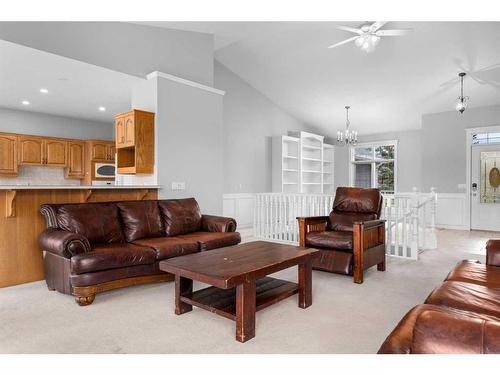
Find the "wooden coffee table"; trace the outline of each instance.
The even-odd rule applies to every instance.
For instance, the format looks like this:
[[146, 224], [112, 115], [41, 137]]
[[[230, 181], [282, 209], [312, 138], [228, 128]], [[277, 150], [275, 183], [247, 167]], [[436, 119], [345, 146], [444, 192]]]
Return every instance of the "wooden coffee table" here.
[[[261, 241], [256, 241], [179, 257], [161, 261], [159, 265], [161, 270], [175, 275], [175, 313], [179, 315], [191, 311], [193, 306], [199, 307], [236, 321], [236, 340], [243, 342], [255, 337], [255, 312], [297, 293], [299, 307], [306, 308], [312, 304], [312, 260], [319, 252], [314, 249]], [[269, 277], [266, 275], [298, 265], [298, 284]], [[193, 280], [208, 284], [213, 286], [193, 292]]]

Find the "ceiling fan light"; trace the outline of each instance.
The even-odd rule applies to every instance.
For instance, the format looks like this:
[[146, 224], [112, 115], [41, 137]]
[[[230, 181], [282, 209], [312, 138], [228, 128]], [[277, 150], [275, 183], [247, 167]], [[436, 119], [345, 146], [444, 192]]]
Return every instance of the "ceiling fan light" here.
[[355, 38], [355, 42], [356, 46], [360, 47], [362, 46], [364, 41], [364, 37], [362, 36], [358, 37], [356, 40]]
[[375, 35], [371, 35], [370, 38], [371, 43], [375, 46], [379, 43], [380, 39], [380, 37]]

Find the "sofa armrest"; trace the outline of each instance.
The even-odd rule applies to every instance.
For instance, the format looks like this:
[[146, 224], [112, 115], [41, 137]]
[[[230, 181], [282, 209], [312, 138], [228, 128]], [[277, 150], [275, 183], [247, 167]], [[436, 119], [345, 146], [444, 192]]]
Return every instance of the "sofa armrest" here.
[[79, 234], [54, 228], [48, 228], [39, 235], [39, 244], [42, 250], [47, 251], [66, 258], [70, 258], [75, 255], [91, 251], [91, 247], [87, 238]]
[[465, 316], [437, 311], [425, 311], [418, 316], [414, 327], [411, 353], [430, 354], [477, 354], [500, 353], [500, 323], [479, 318]]
[[232, 218], [226, 217], [207, 215], [202, 215], [202, 230], [210, 232], [235, 232], [237, 227], [236, 220]]
[[305, 246], [305, 238], [307, 233], [312, 232], [318, 231], [322, 231], [326, 229], [329, 217], [327, 216], [315, 216], [313, 217], [297, 217], [299, 228], [299, 246]]
[[487, 242], [486, 247], [486, 263], [487, 265], [496, 266], [500, 267], [500, 239], [491, 239]]

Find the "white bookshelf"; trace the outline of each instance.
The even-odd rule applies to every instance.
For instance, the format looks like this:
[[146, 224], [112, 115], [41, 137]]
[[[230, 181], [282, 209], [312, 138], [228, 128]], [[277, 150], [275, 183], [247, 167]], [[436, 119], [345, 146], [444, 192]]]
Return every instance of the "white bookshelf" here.
[[305, 132], [298, 132], [291, 135], [273, 137], [272, 144], [272, 187], [274, 192], [319, 194], [323, 193], [330, 194], [334, 192], [333, 178], [334, 166], [334, 146], [329, 144], [324, 143], [324, 137], [316, 134]]
[[295, 193], [300, 193], [300, 181], [299, 176], [300, 160], [299, 139], [291, 136], [279, 136], [273, 137], [272, 144], [272, 188], [274, 192]]

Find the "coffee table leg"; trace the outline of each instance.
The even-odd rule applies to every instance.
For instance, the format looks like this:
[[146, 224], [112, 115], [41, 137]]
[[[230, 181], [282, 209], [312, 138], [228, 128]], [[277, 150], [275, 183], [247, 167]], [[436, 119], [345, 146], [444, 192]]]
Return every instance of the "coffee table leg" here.
[[192, 305], [186, 303], [181, 301], [180, 296], [191, 293], [193, 288], [193, 280], [176, 275], [175, 278], [175, 314], [180, 315], [187, 312], [192, 311]]
[[299, 307], [304, 308], [311, 306], [312, 302], [312, 264], [310, 260], [308, 262], [298, 265], [299, 292]]
[[255, 280], [250, 280], [236, 286], [236, 341], [245, 342], [256, 336], [255, 335], [255, 325], [256, 303], [256, 284]]

